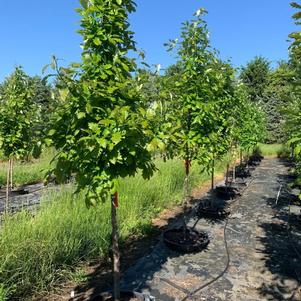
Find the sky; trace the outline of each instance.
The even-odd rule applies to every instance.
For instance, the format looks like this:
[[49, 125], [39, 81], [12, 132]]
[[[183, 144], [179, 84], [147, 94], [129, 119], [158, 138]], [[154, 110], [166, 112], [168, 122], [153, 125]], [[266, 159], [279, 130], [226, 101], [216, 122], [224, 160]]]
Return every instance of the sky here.
[[[264, 56], [275, 65], [277, 61], [287, 58], [288, 50], [288, 34], [296, 29], [291, 17], [294, 11], [289, 4], [291, 0], [136, 0], [138, 10], [130, 16], [130, 22], [139, 49], [143, 49], [146, 54], [146, 59], [149, 64], [161, 64], [163, 68], [175, 62], [175, 58], [167, 52], [163, 44], [169, 40], [179, 37], [182, 22], [189, 20], [198, 8], [203, 7], [209, 12], [206, 18], [210, 32], [211, 44], [219, 51], [222, 58], [231, 60], [234, 66], [238, 67], [245, 64], [258, 54]], [[62, 64], [66, 64], [80, 60], [81, 47], [80, 49], [81, 36], [76, 31], [79, 27], [79, 17], [75, 10], [79, 5], [78, 0], [16, 0], [14, 1], [2, 1], [0, 13], [0, 35], [1, 39], [0, 54], [0, 82], [12, 72], [15, 66], [22, 65], [27, 73], [31, 75], [41, 75], [42, 68], [50, 62], [52, 54], [61, 59]]]

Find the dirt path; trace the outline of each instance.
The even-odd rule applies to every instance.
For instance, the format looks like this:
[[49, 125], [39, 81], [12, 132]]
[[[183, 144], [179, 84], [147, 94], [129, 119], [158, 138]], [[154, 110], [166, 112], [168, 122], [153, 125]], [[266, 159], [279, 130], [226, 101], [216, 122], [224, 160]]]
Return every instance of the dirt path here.
[[[301, 300], [301, 296], [298, 287], [298, 279], [301, 279], [301, 261], [296, 254], [295, 248], [301, 253], [300, 235], [301, 231], [300, 223], [294, 213], [300, 209], [297, 205], [293, 205], [290, 220], [293, 232], [290, 240], [287, 226], [289, 205], [288, 193], [285, 185], [288, 168], [276, 158], [263, 161], [253, 174], [253, 179], [244, 193], [242, 197], [230, 204], [231, 214], [226, 225], [226, 221], [210, 222], [201, 219], [196, 228], [210, 232], [211, 241], [207, 250], [196, 254], [181, 255], [166, 248], [161, 241], [151, 254], [141, 259], [124, 274], [122, 287], [126, 289], [148, 292], [159, 300], [165, 301], [180, 300], [205, 300], [209, 301], [230, 300], [252, 301], [265, 300]], [[229, 266], [224, 275], [212, 284], [189, 296], [189, 292], [195, 291], [221, 274], [227, 265], [228, 259], [224, 239], [224, 228], [226, 235], [229, 253]], [[276, 206], [277, 193], [282, 184], [282, 192]], [[192, 217], [190, 223], [194, 222]]]

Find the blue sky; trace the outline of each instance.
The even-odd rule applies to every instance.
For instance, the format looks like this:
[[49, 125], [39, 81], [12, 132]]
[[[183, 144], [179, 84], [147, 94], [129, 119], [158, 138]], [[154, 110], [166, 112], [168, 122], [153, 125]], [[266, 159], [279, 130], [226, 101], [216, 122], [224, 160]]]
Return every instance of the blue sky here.
[[[295, 29], [291, 16], [294, 11], [289, 7], [290, 0], [137, 0], [137, 12], [130, 17], [132, 28], [136, 33], [135, 38], [138, 43], [138, 47], [146, 52], [148, 64], [160, 64], [165, 67], [174, 62], [174, 58], [167, 53], [163, 44], [171, 38], [179, 37], [181, 23], [190, 18], [198, 8], [203, 7], [209, 12], [206, 18], [210, 29], [212, 45], [219, 50], [223, 58], [231, 59], [236, 67], [244, 64], [256, 55], [263, 55], [274, 63], [279, 60], [287, 58], [288, 43], [286, 42], [288, 34]], [[32, 75], [41, 73], [42, 67], [48, 63], [52, 54], [62, 59], [67, 63], [80, 60], [80, 47], [81, 37], [75, 32], [79, 27], [79, 17], [74, 9], [79, 6], [77, 0], [18, 0], [16, 1], [2, 1], [0, 13], [0, 36], [2, 40], [0, 50], [0, 81], [9, 74], [16, 65], [23, 65], [26, 72]]]

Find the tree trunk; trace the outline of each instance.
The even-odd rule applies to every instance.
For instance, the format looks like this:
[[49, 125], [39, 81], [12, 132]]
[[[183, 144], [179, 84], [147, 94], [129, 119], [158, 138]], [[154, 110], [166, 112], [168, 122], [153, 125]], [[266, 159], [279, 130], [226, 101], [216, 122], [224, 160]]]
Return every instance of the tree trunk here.
[[215, 168], [215, 161], [216, 160], [212, 159], [211, 174], [211, 190], [215, 189], [214, 188], [214, 182]]
[[241, 149], [240, 151], [240, 165], [242, 165], [243, 161], [243, 153]]
[[112, 196], [111, 203], [111, 212], [112, 234], [112, 244], [113, 260], [113, 264], [114, 290], [114, 299], [115, 301], [119, 301], [120, 299], [120, 256], [119, 245], [118, 241], [119, 241], [118, 229], [117, 218], [116, 209], [118, 206], [118, 194], [117, 192]]
[[226, 187], [228, 187], [229, 183], [229, 163], [227, 164], [226, 173]]
[[[187, 140], [185, 147], [185, 170], [184, 189], [184, 195], [183, 208], [184, 212], [183, 217], [183, 232], [184, 240], [187, 240], [187, 218], [186, 213], [189, 195], [189, 177], [191, 161], [190, 160], [190, 151], [188, 142]], [[187, 121], [187, 136], [188, 138], [189, 134], [191, 127], [191, 109], [188, 110]]]
[[186, 214], [187, 207], [189, 196], [189, 183], [190, 165], [191, 164], [188, 158], [185, 161], [185, 171], [184, 188], [184, 200], [182, 205], [183, 205], [184, 214], [183, 215], [183, 222], [184, 238], [186, 238], [187, 227]]
[[236, 166], [235, 161], [234, 159], [233, 170], [233, 183], [235, 183], [236, 179]]
[[9, 207], [9, 196], [10, 180], [10, 172], [11, 160], [9, 159], [7, 166], [7, 178], [6, 189], [6, 193], [5, 210], [6, 214], [8, 213]]

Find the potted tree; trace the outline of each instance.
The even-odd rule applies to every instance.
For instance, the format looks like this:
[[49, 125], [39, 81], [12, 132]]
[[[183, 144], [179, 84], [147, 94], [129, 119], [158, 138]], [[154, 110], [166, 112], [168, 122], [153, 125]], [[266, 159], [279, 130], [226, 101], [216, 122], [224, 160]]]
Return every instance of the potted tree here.
[[49, 137], [59, 153], [54, 157], [55, 167], [49, 172], [56, 176], [57, 181], [63, 182], [71, 176], [75, 176], [76, 192], [84, 191], [86, 196], [86, 204], [96, 206], [105, 201], [111, 201], [112, 244], [114, 284], [113, 294], [110, 298], [116, 300], [129, 300], [139, 295], [134, 293], [120, 292], [120, 255], [118, 243], [118, 223], [117, 218], [118, 198], [118, 179], [134, 175], [140, 170], [144, 178], [150, 178], [155, 170], [150, 149], [158, 142], [152, 140], [153, 136], [148, 121], [151, 117], [145, 108], [140, 96], [139, 86], [133, 84], [132, 75], [136, 69], [135, 61], [127, 57], [128, 52], [136, 50], [134, 42], [132, 38], [133, 34], [129, 29], [128, 14], [135, 10], [135, 3], [130, 0], [81, 0], [82, 7], [78, 11], [81, 16], [81, 28], [79, 32], [83, 38], [82, 48], [83, 48], [81, 64], [73, 64], [68, 68], [59, 68], [55, 58], [52, 63], [52, 67], [57, 71], [57, 75], [64, 89], [61, 94], [64, 100], [60, 115], [56, 119], [53, 129], [49, 131]]
[[206, 121], [210, 120], [213, 113], [212, 109], [213, 107], [210, 97], [213, 89], [211, 85], [212, 79], [217, 76], [215, 71], [210, 66], [215, 57], [215, 53], [210, 49], [207, 26], [203, 18], [205, 10], [201, 9], [196, 12], [194, 19], [183, 24], [180, 42], [177, 40], [170, 41], [169, 46], [169, 50], [176, 50], [178, 57], [177, 69], [179, 73], [174, 84], [175, 96], [172, 103], [169, 114], [169, 120], [177, 129], [173, 135], [173, 140], [176, 141], [176, 148], [175, 153], [184, 160], [185, 171], [183, 207], [184, 211], [182, 226], [179, 228], [168, 229], [164, 234], [164, 241], [170, 247], [179, 251], [191, 252], [200, 250], [206, 247], [209, 242], [208, 234], [187, 226], [187, 217], [186, 212], [189, 199], [189, 182], [190, 170], [192, 161], [199, 159], [200, 153], [204, 154], [201, 159], [205, 162], [209, 162], [208, 152], [204, 152], [204, 146], [208, 140], [208, 136], [203, 136], [204, 128], [207, 126]]

